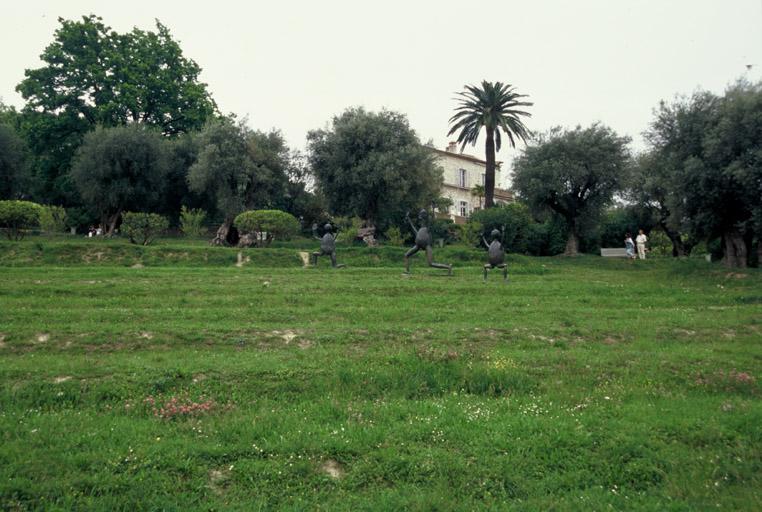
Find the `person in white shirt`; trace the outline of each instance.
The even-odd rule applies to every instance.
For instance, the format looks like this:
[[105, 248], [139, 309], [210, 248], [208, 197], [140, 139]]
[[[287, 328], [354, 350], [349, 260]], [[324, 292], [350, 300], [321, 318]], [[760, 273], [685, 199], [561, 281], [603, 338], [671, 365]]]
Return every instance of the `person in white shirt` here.
[[640, 259], [645, 259], [646, 247], [646, 243], [648, 239], [641, 228], [635, 241], [636, 241], [638, 257]]

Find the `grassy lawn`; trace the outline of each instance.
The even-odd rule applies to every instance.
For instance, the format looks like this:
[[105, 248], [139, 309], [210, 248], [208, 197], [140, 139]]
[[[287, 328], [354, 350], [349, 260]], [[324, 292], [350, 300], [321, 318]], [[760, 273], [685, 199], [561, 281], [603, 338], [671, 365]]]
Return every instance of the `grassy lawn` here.
[[[195, 247], [198, 253], [162, 266], [161, 246], [148, 256], [131, 252], [117, 260], [72, 257], [75, 246], [94, 247], [89, 241], [38, 246], [33, 241], [0, 246], [0, 510], [474, 510], [761, 510], [762, 502], [762, 272], [752, 269], [738, 274], [700, 260], [632, 262], [597, 258], [511, 258], [511, 283], [503, 284], [495, 271], [483, 284], [475, 253], [443, 251], [457, 260], [454, 278], [423, 266], [419, 255], [410, 277], [401, 276], [401, 249], [385, 248], [371, 258], [357, 248], [343, 260], [379, 266], [302, 269], [293, 248], [271, 249], [268, 257], [235, 266], [238, 250]], [[262, 266], [267, 261], [285, 261], [288, 268]], [[400, 264], [386, 265], [398, 252]]]

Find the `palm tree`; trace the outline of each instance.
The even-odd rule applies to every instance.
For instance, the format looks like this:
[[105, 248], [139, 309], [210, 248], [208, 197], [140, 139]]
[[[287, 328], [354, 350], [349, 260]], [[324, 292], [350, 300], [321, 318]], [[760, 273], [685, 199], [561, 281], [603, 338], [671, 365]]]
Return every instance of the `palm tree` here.
[[465, 86], [465, 91], [457, 93], [459, 104], [450, 120], [451, 127], [448, 136], [458, 132], [457, 142], [461, 144], [461, 152], [469, 144], [475, 145], [482, 129], [486, 129], [485, 209], [494, 206], [495, 168], [495, 150], [499, 151], [501, 146], [501, 131], [507, 137], [511, 146], [515, 148], [517, 138], [524, 142], [531, 135], [519, 116], [531, 117], [530, 113], [516, 108], [520, 107], [533, 106], [531, 102], [519, 101], [527, 95], [518, 94], [510, 84], [483, 81], [480, 87], [469, 85]]
[[482, 207], [482, 200], [485, 194], [485, 190], [484, 185], [478, 184], [477, 184], [472, 187], [471, 191], [471, 195], [475, 197], [478, 197], [479, 203], [479, 209], [483, 208]]

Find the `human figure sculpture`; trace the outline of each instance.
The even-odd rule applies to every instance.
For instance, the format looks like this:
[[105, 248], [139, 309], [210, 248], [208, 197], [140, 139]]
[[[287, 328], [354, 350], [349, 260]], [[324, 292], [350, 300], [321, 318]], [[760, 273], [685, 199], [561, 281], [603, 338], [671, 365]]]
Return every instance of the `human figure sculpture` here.
[[427, 263], [431, 267], [449, 270], [447, 275], [452, 275], [452, 264], [447, 264], [437, 263], [433, 261], [432, 239], [428, 226], [428, 214], [425, 209], [421, 209], [418, 216], [420, 228], [416, 228], [408, 214], [406, 214], [406, 219], [409, 223], [415, 234], [415, 245], [407, 251], [404, 258], [405, 264], [405, 273], [410, 274], [409, 263], [409, 258], [420, 250], [426, 250]]
[[336, 257], [336, 239], [338, 235], [338, 229], [332, 234], [333, 226], [329, 223], [324, 224], [324, 234], [322, 238], [317, 235], [317, 224], [313, 224], [312, 230], [314, 238], [320, 240], [320, 251], [312, 252], [313, 265], [317, 266], [318, 257], [325, 255], [329, 256], [331, 261], [332, 267], [337, 268], [345, 267], [345, 264], [337, 264]]
[[496, 229], [491, 230], [491, 237], [492, 241], [489, 244], [486, 239], [482, 236], [482, 240], [487, 248], [488, 254], [488, 262], [484, 266], [483, 273], [485, 283], [486, 282], [489, 269], [490, 270], [496, 268], [503, 269], [503, 276], [504, 280], [508, 280], [507, 265], [505, 262], [505, 251], [502, 242], [504, 235], [504, 227], [502, 232]]

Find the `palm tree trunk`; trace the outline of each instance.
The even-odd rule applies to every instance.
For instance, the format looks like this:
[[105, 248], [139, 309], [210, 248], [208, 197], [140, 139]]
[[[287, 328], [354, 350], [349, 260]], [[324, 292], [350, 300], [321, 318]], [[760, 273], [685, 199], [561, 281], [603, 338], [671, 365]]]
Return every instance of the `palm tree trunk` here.
[[484, 186], [485, 190], [485, 209], [490, 208], [494, 206], [495, 169], [495, 153], [494, 130], [490, 128], [487, 128], [486, 133], [486, 143], [485, 147], [486, 155], [485, 182]]

